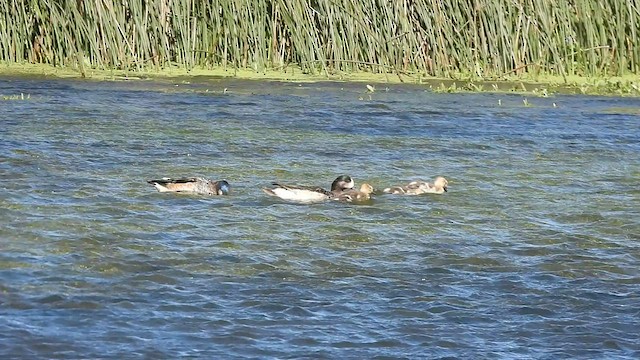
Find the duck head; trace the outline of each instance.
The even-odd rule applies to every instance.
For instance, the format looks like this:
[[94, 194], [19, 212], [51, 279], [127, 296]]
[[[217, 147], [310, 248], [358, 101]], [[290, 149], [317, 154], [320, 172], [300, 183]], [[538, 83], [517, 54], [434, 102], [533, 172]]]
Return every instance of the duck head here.
[[346, 175], [341, 175], [335, 179], [331, 186], [331, 191], [342, 191], [350, 189], [352, 189], [355, 185], [353, 180], [350, 176]]
[[360, 191], [368, 195], [372, 194], [374, 192], [374, 188], [370, 184], [366, 183], [363, 183], [360, 188]]
[[222, 181], [218, 181], [213, 184], [213, 189], [217, 195], [227, 195], [230, 191], [230, 184], [225, 180], [220, 180]]
[[434, 186], [437, 188], [441, 188], [445, 191], [443, 192], [447, 192], [448, 185], [448, 181], [443, 177], [439, 176], [434, 181]]

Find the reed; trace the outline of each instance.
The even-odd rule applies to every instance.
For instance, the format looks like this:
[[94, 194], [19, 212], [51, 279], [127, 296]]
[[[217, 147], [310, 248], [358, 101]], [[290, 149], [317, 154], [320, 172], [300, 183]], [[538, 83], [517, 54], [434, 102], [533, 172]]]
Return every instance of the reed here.
[[510, 75], [531, 74], [605, 76], [640, 73], [640, 6], [638, 0], [591, 0], [571, 1], [535, 0], [190, 0], [4, 0], [0, 5], [0, 61], [42, 63], [73, 67], [83, 72], [86, 67], [135, 71], [179, 65], [187, 69], [199, 67], [251, 68], [258, 72], [297, 66], [310, 73], [368, 72], [448, 77], [466, 76], [477, 79], [495, 79]]

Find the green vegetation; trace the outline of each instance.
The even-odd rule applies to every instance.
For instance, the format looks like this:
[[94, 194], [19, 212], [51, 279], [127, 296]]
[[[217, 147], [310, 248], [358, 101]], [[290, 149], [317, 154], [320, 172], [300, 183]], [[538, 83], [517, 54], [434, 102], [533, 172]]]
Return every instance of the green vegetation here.
[[4, 95], [0, 94], [0, 100], [8, 101], [9, 100], [28, 100], [31, 98], [30, 94], [26, 94], [22, 93], [19, 95]]
[[331, 78], [349, 77], [355, 73], [381, 74], [385, 80], [418, 82], [427, 78], [462, 79], [474, 84], [480, 81], [525, 79], [539, 81], [551, 77], [571, 85], [573, 77], [608, 79], [615, 76], [611, 83], [630, 93], [638, 93], [638, 80], [619, 80], [640, 75], [640, 8], [636, 0], [592, 0], [570, 1], [540, 0], [256, 0], [13, 0], [0, 3], [0, 62], [43, 64], [71, 68], [85, 76], [94, 71], [115, 71], [141, 73], [180, 68], [184, 71], [220, 69], [226, 74], [247, 71], [259, 74], [282, 73], [295, 77], [295, 72]]

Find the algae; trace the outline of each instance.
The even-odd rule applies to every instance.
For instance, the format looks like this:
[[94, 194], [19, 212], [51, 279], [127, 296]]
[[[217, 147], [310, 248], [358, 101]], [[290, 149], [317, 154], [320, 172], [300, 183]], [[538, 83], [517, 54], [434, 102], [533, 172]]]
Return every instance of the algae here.
[[311, 74], [293, 66], [273, 70], [257, 71], [246, 69], [227, 68], [221, 67], [188, 69], [177, 66], [154, 70], [129, 71], [109, 69], [58, 67], [46, 64], [16, 63], [0, 62], [0, 76], [13, 76], [39, 78], [46, 77], [69, 78], [82, 78], [103, 81], [169, 79], [186, 82], [190, 79], [223, 79], [266, 80], [292, 82], [315, 82], [320, 81], [359, 82], [371, 84], [420, 84], [435, 92], [449, 93], [474, 92], [511, 93], [544, 97], [556, 94], [610, 95], [623, 96], [640, 96], [640, 77], [633, 75], [602, 77], [597, 77], [542, 75], [518, 75], [504, 76], [498, 79], [485, 79], [472, 75], [459, 74], [447, 79], [407, 73], [400, 74], [363, 72], [345, 73], [319, 73]]

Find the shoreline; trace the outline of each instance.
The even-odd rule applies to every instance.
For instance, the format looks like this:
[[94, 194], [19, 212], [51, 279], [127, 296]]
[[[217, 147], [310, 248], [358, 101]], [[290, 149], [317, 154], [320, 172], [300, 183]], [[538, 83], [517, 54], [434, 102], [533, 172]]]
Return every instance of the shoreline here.
[[425, 89], [443, 93], [479, 92], [520, 94], [545, 97], [557, 94], [572, 94], [640, 97], [640, 77], [631, 75], [602, 78], [593, 78], [577, 76], [556, 76], [542, 75], [535, 77], [529, 75], [523, 76], [511, 76], [500, 79], [483, 79], [466, 76], [455, 78], [447, 78], [425, 77], [418, 74], [372, 73], [365, 72], [332, 74], [306, 74], [299, 68], [291, 66], [280, 70], [271, 70], [258, 72], [248, 69], [240, 69], [219, 67], [208, 69], [195, 68], [190, 70], [180, 67], [165, 68], [158, 71], [154, 70], [130, 71], [93, 69], [95, 68], [76, 69], [65, 67], [56, 67], [45, 64], [25, 64], [0, 62], [0, 76], [81, 79], [100, 81], [115, 81], [158, 80], [175, 79], [185, 81], [196, 78], [200, 80], [216, 80], [225, 79], [311, 83], [316, 82], [345, 82], [399, 85], [424, 85]]

